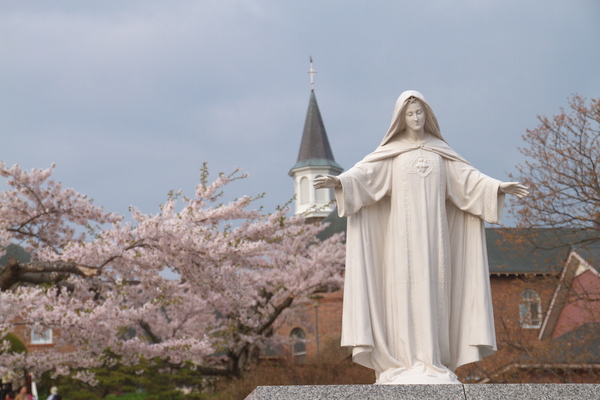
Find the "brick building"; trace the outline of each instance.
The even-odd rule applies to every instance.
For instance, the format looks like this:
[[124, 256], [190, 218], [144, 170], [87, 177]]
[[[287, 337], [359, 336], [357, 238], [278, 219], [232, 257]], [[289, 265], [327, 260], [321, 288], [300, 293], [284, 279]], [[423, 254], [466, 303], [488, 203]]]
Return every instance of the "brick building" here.
[[[469, 383], [508, 382], [600, 382], [600, 276], [599, 271], [600, 245], [592, 245], [579, 248], [542, 250], [523, 244], [512, 244], [503, 237], [512, 230], [488, 228], [486, 232], [492, 296], [496, 329], [498, 352], [480, 362], [461, 367], [457, 372], [461, 381]], [[315, 361], [332, 347], [340, 346], [343, 291], [339, 290], [314, 299], [312, 305], [307, 306], [278, 330], [278, 334], [288, 339], [286, 352], [298, 363]], [[338, 228], [344, 223], [337, 221]]]
[[[12, 328], [11, 333], [24, 345], [28, 352], [44, 350], [55, 346], [60, 336], [60, 330], [46, 329], [36, 330], [29, 324], [24, 323], [21, 319], [12, 320]], [[31, 261], [31, 255], [24, 250], [19, 246], [12, 244], [6, 248], [6, 252], [4, 256], [0, 257], [0, 271], [7, 266], [10, 259], [14, 258], [18, 261], [23, 264], [27, 263]], [[60, 350], [67, 352], [72, 350], [71, 345], [64, 345]]]

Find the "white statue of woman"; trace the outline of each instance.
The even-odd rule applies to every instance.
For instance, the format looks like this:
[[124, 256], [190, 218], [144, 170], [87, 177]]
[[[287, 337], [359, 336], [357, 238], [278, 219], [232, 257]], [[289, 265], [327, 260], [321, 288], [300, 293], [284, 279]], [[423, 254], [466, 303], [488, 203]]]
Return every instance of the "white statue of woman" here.
[[447, 145], [441, 135], [436, 118], [421, 93], [408, 90], [400, 96], [396, 104], [391, 125], [380, 146], [352, 168], [338, 177], [330, 176], [315, 179], [314, 188], [335, 188], [339, 216], [347, 216], [347, 247], [343, 313], [342, 346], [352, 347], [353, 361], [375, 370], [377, 384], [426, 383], [460, 383], [453, 372], [458, 366], [476, 361], [495, 352], [496, 347], [483, 221], [500, 224], [505, 192], [521, 197], [528, 194], [527, 188], [515, 182], [500, 182], [479, 172]]

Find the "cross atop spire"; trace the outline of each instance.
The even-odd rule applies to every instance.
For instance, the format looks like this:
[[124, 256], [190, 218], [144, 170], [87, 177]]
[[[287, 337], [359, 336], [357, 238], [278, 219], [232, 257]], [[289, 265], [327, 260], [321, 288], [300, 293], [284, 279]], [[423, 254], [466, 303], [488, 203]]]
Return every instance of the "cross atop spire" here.
[[343, 169], [335, 161], [317, 102], [314, 90], [314, 75], [317, 72], [314, 70], [312, 57], [310, 57], [310, 69], [308, 72], [311, 79], [311, 90], [309, 103], [297, 162], [290, 172], [291, 176], [293, 170], [305, 167], [321, 167], [326, 166], [333, 169], [329, 173], [339, 174]]
[[310, 68], [308, 72], [308, 73], [310, 76], [311, 86], [311, 90], [314, 91], [314, 76], [317, 72], [313, 67], [313, 63], [312, 56], [310, 56]]
[[333, 211], [332, 202], [334, 198], [333, 190], [315, 189], [313, 183], [316, 178], [328, 175], [337, 175], [343, 171], [342, 167], [335, 162], [317, 102], [314, 90], [314, 78], [315, 72], [312, 57], [310, 57], [310, 68], [308, 72], [310, 76], [311, 92], [297, 161], [288, 174], [293, 177], [295, 184], [296, 201], [295, 214], [313, 218], [324, 218]]

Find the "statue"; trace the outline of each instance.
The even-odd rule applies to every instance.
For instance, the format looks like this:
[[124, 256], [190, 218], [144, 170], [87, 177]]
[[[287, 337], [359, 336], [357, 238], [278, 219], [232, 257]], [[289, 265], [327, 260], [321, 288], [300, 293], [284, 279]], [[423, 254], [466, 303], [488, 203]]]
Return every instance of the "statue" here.
[[337, 177], [328, 176], [315, 179], [314, 188], [334, 188], [340, 217], [347, 216], [347, 246], [341, 345], [351, 347], [354, 362], [375, 370], [377, 384], [399, 384], [460, 383], [453, 371], [461, 365], [480, 360], [496, 351], [495, 335], [483, 221], [500, 223], [506, 193], [522, 197], [528, 194], [527, 188], [516, 182], [501, 182], [479, 172], [447, 145], [442, 136], [435, 116], [421, 93], [407, 90], [399, 98], [395, 107], [391, 125], [380, 146], [349, 170]]

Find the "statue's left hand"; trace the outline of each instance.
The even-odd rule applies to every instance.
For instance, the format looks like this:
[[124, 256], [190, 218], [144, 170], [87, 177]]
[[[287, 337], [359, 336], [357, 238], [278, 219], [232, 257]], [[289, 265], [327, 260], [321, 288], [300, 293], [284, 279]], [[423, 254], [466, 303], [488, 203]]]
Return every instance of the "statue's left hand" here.
[[500, 184], [499, 191], [503, 193], [510, 194], [514, 195], [520, 198], [526, 197], [529, 193], [528, 188], [518, 182], [504, 182]]

